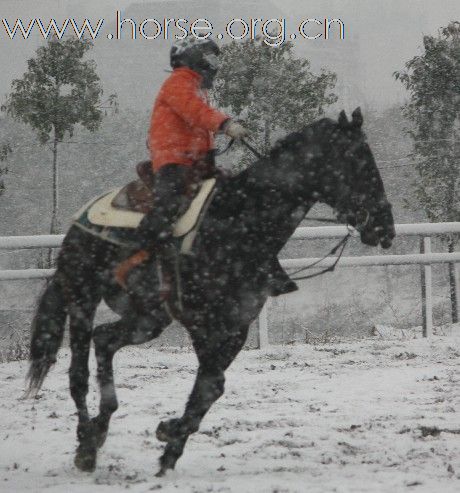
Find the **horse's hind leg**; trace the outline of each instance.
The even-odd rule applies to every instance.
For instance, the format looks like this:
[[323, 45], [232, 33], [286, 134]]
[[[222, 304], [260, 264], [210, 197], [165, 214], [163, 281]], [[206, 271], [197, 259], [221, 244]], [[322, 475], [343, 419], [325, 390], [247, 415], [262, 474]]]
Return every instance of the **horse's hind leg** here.
[[94, 316], [100, 299], [96, 294], [93, 299], [87, 297], [79, 303], [71, 306], [69, 314], [70, 316], [70, 343], [72, 355], [69, 373], [70, 389], [71, 395], [77, 408], [78, 418], [77, 436], [79, 443], [75, 459], [75, 465], [80, 469], [86, 471], [92, 471], [95, 467], [95, 449], [89, 427], [90, 421], [87, 407], [86, 398], [88, 391], [88, 384], [89, 374], [88, 363]]
[[133, 311], [123, 317], [118, 322], [104, 324], [97, 327], [94, 332], [94, 339], [97, 364], [97, 374], [101, 397], [99, 415], [91, 420], [93, 435], [96, 439], [98, 448], [105, 442], [111, 416], [118, 409], [113, 373], [113, 357], [119, 349], [127, 345], [133, 345], [145, 343], [159, 336], [162, 332], [171, 322], [171, 318], [163, 309], [159, 309], [144, 314]]

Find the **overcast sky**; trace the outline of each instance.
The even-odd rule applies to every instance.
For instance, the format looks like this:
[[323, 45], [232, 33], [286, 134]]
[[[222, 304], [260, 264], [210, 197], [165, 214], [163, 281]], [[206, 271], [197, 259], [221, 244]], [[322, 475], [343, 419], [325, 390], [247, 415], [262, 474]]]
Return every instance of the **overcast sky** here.
[[[368, 104], [381, 108], [400, 102], [405, 95], [401, 85], [393, 80], [392, 73], [403, 67], [405, 61], [419, 53], [423, 34], [433, 34], [440, 27], [453, 20], [460, 20], [460, 0], [317, 0], [313, 1], [303, 0], [246, 0], [242, 1], [188, 0], [182, 2], [167, 0], [143, 0], [137, 1], [117, 0], [0, 0], [0, 18], [7, 18], [11, 25], [18, 16], [25, 21], [38, 16], [47, 22], [52, 16], [59, 22], [69, 16], [94, 19], [106, 18], [105, 26], [114, 25], [116, 11], [119, 7], [125, 13], [134, 12], [141, 16], [160, 18], [168, 12], [167, 5], [173, 5], [175, 15], [180, 15], [180, 6], [184, 4], [184, 10], [199, 17], [211, 18], [215, 16], [227, 18], [252, 16], [268, 18], [284, 15], [290, 27], [306, 18], [339, 17], [346, 24], [346, 36], [339, 49], [357, 57], [357, 67], [344, 76], [344, 82], [351, 87], [355, 99], [364, 98]], [[0, 24], [0, 95], [7, 93], [12, 79], [21, 75], [26, 70], [26, 61], [33, 53], [40, 41], [36, 35], [29, 40], [9, 40]], [[103, 67], [107, 49], [94, 52], [96, 60], [102, 67], [102, 77], [112, 90], [118, 92], [123, 103], [127, 85], [120, 75], [120, 87], [117, 87], [117, 77], [110, 77], [108, 69]], [[296, 48], [301, 56], [308, 56], [329, 41], [295, 40]], [[145, 47], [141, 42], [128, 48], [131, 63], [135, 62], [137, 49], [143, 67], [146, 63], [141, 54]], [[320, 55], [322, 64], [334, 71], [337, 63], [331, 55]], [[111, 51], [119, 50], [121, 59], [128, 56], [121, 45], [109, 47]], [[149, 90], [139, 86], [139, 100], [142, 104]], [[151, 99], [160, 81], [152, 78]], [[160, 50], [159, 60], [166, 59], [166, 50]], [[126, 101], [130, 103], [132, 94], [126, 94]], [[199, 6], [195, 9], [189, 10], [195, 4]], [[145, 77], [149, 77], [148, 66]], [[331, 49], [338, 45], [330, 44]]]

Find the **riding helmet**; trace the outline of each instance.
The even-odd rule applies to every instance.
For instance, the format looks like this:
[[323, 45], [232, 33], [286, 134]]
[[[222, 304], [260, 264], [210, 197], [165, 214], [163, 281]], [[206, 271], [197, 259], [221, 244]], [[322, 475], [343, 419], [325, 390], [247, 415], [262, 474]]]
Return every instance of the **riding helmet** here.
[[218, 70], [218, 58], [220, 54], [220, 50], [217, 44], [212, 39], [201, 39], [194, 36], [188, 36], [188, 37], [175, 43], [172, 47], [170, 53], [170, 63], [172, 68], [187, 67], [198, 73], [203, 77], [202, 86], [205, 88], [211, 88], [215, 76]]

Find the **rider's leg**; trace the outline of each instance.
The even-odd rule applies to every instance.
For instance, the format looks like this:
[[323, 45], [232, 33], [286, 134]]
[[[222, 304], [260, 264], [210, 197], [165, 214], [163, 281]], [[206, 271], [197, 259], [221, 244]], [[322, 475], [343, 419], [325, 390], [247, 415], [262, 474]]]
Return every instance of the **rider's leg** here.
[[172, 225], [176, 219], [187, 192], [187, 186], [190, 173], [190, 167], [185, 165], [175, 164], [167, 164], [159, 169], [155, 174], [153, 208], [151, 212], [144, 217], [139, 226], [138, 231], [142, 247], [147, 250], [152, 251], [157, 249], [157, 245], [167, 243], [172, 240]]
[[190, 166], [176, 164], [167, 164], [155, 173], [153, 208], [151, 212], [144, 217], [139, 226], [137, 232], [140, 239], [141, 250], [122, 262], [117, 268], [115, 276], [118, 282], [125, 286], [127, 277], [132, 269], [149, 258], [150, 254], [154, 251], [161, 254], [167, 254], [171, 247], [172, 233], [172, 226], [177, 217], [186, 195], [188, 182], [190, 174]]

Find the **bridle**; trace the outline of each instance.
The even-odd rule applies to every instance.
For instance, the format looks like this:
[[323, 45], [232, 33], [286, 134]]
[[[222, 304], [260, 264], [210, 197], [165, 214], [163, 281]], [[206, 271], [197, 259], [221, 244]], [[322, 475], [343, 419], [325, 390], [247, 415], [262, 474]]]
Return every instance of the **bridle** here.
[[[359, 235], [369, 223], [370, 215], [368, 209], [363, 209], [366, 213], [363, 220], [353, 226], [347, 223], [347, 234], [324, 256], [310, 264], [289, 274], [291, 279], [295, 281], [306, 280], [314, 278], [330, 272], [334, 271], [344, 252], [348, 242], [351, 237]], [[338, 251], [339, 252], [333, 264], [315, 273], [299, 277], [291, 277], [292, 276], [306, 271], [312, 269], [331, 256], [335, 255]], [[263, 155], [244, 139], [241, 139], [241, 143], [259, 159], [263, 159]], [[324, 218], [319, 217], [309, 219], [312, 221], [336, 223], [337, 221], [331, 218]], [[226, 152], [234, 143], [234, 139], [232, 139], [226, 148], [218, 154]]]
[[[351, 237], [359, 235], [369, 223], [370, 215], [368, 210], [363, 208], [365, 215], [362, 221], [353, 226], [347, 223], [347, 234], [324, 256], [310, 264], [289, 274], [290, 276], [302, 273], [315, 267], [328, 258], [339, 252], [333, 264], [315, 273], [299, 277], [291, 277], [292, 280], [297, 281], [311, 279], [320, 276], [329, 272], [333, 272], [338, 264], [344, 252], [348, 242]], [[259, 159], [263, 159], [263, 155], [244, 139], [240, 139], [241, 143]], [[235, 139], [231, 139], [227, 145], [221, 150], [215, 152], [215, 155], [221, 155], [225, 153], [234, 145]], [[338, 222], [331, 218], [316, 217], [308, 219], [311, 221], [335, 223]]]

